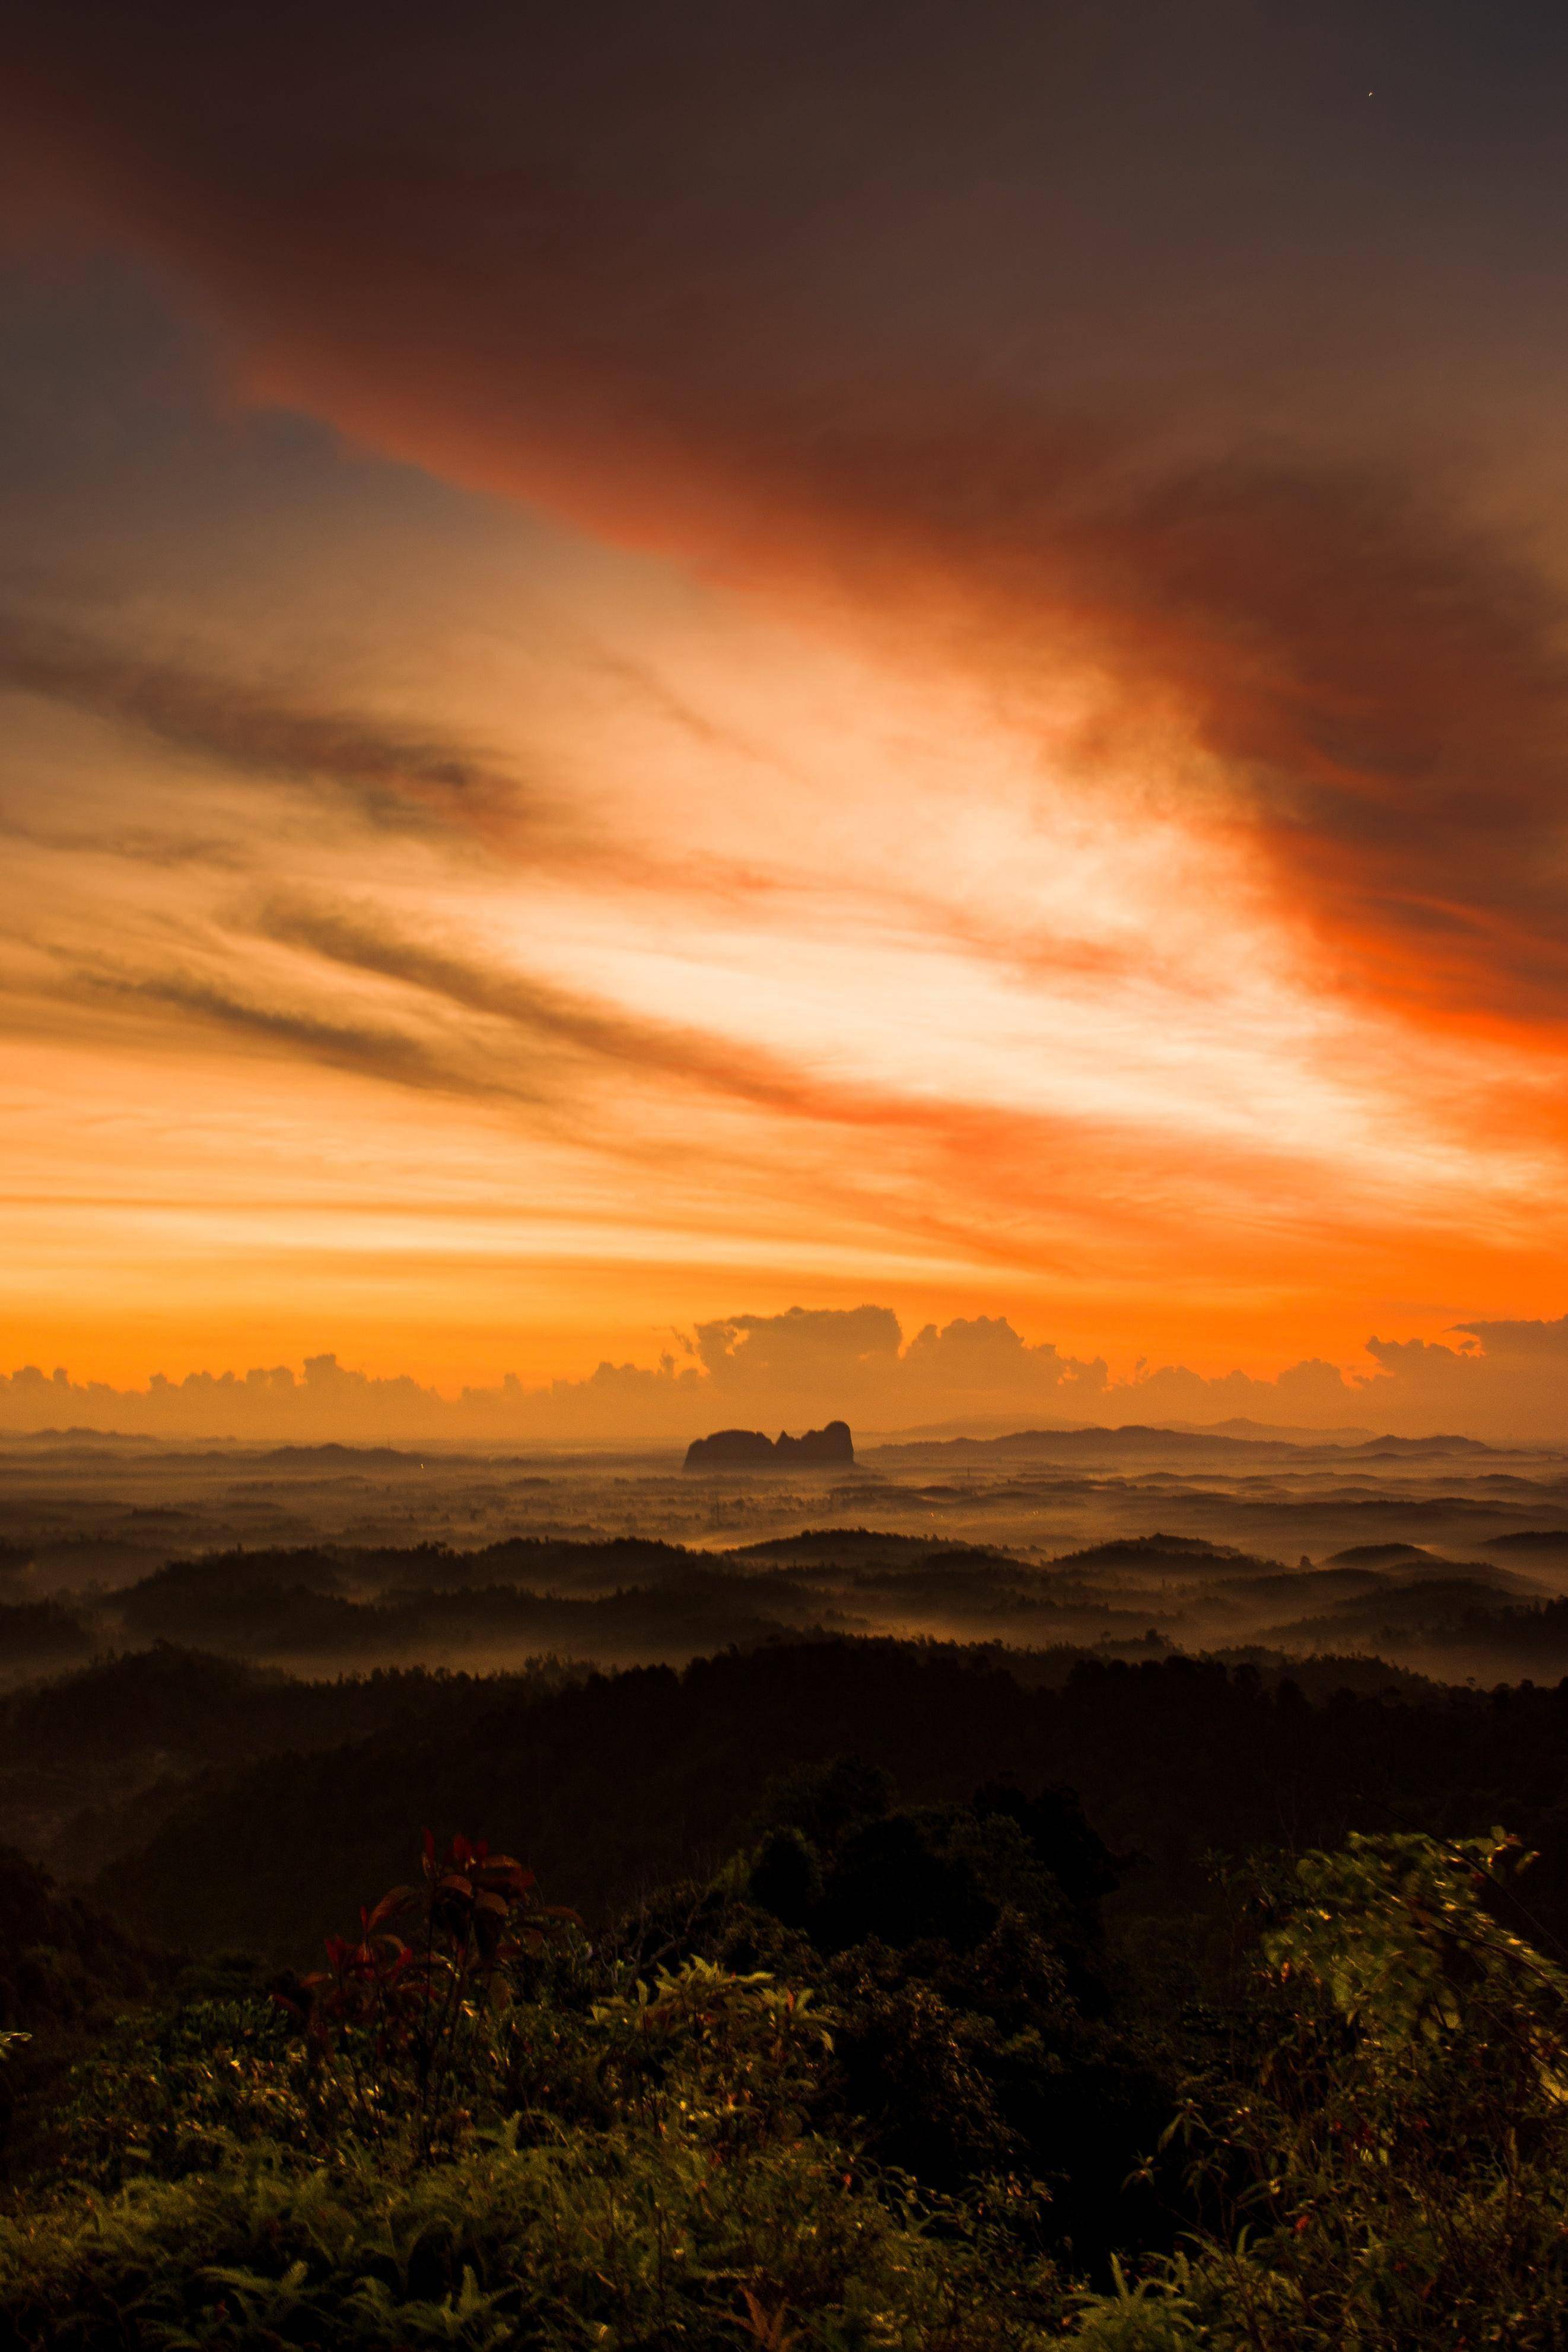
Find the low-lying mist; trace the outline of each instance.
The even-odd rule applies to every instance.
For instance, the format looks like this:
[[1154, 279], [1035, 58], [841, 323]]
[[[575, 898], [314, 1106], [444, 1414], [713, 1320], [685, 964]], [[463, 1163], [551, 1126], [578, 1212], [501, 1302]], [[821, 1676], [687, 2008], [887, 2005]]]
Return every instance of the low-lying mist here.
[[1568, 1454], [1495, 1449], [1461, 1437], [1326, 1444], [1131, 1428], [878, 1445], [850, 1465], [690, 1474], [676, 1454], [476, 1455], [341, 1447], [181, 1450], [89, 1437], [14, 1442], [0, 1453], [0, 1620], [7, 1681], [163, 1641], [312, 1675], [415, 1664], [497, 1672], [549, 1654], [597, 1665], [684, 1660], [717, 1648], [813, 1630], [1048, 1648], [1366, 1655], [1448, 1682], [1568, 1671]]
[[1029, 1687], [1061, 1687], [1079, 1661], [1205, 1656], [1322, 1695], [1555, 1679], [1568, 1673], [1568, 1454], [1491, 1448], [1463, 1438], [1323, 1442], [1131, 1428], [873, 1445], [850, 1466], [690, 1474], [677, 1454], [481, 1455], [354, 1447], [183, 1449], [84, 1435], [12, 1441], [0, 1456], [0, 1791], [20, 1842], [78, 1875], [150, 1835], [192, 1776], [248, 1755], [329, 1745], [415, 1717], [455, 1675], [487, 1689], [550, 1688], [595, 1670], [661, 1664], [816, 1635], [911, 1639], [992, 1654]]

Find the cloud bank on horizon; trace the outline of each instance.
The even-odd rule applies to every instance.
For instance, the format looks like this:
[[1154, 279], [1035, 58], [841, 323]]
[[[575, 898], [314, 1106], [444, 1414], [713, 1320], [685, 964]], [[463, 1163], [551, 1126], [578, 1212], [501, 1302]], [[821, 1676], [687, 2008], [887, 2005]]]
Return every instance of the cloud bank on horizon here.
[[[592, 11], [279, 0], [266, 11], [17, 0], [0, 70], [1, 248], [0, 1067], [12, 1247], [0, 1345], [131, 1394], [144, 1363], [297, 1360], [327, 1329], [347, 1360], [411, 1365], [420, 1395], [520, 1360], [521, 1414], [680, 1413], [696, 1383], [743, 1381], [728, 1360], [548, 1385], [554, 1366], [637, 1353], [658, 1325], [721, 1328], [726, 1300], [885, 1297], [914, 1341], [873, 1352], [873, 1419], [917, 1421], [972, 1347], [1005, 1406], [1124, 1393], [1362, 1416], [1349, 1360], [1375, 1325], [1371, 1395], [1432, 1425], [1539, 1406], [1521, 1333], [1562, 1305], [1568, 1171], [1568, 534], [1552, 226], [1567, 191], [1568, 19], [1397, 0], [1384, 8], [985, 0], [979, 7], [613, 0]], [[240, 1386], [308, 1421], [325, 1374]], [[1015, 1299], [1066, 1351], [1024, 1349], [995, 1310]]]
[[1267, 1380], [1237, 1371], [1207, 1377], [1170, 1365], [1113, 1380], [1103, 1360], [1065, 1357], [1050, 1342], [1028, 1344], [1003, 1316], [928, 1324], [907, 1340], [893, 1311], [870, 1306], [737, 1316], [695, 1327], [653, 1368], [602, 1362], [590, 1377], [529, 1388], [515, 1376], [449, 1397], [408, 1375], [377, 1376], [343, 1367], [333, 1353], [307, 1359], [300, 1375], [287, 1365], [152, 1381], [124, 1390], [27, 1366], [0, 1379], [0, 1432], [16, 1434], [74, 1429], [178, 1439], [634, 1444], [681, 1442], [723, 1425], [802, 1426], [849, 1415], [862, 1434], [925, 1428], [980, 1433], [1040, 1425], [1213, 1424], [1242, 1420], [1286, 1430], [1464, 1436], [1568, 1445], [1568, 1320], [1486, 1324], [1449, 1334], [1449, 1344], [1369, 1339], [1360, 1368], [1306, 1360]]

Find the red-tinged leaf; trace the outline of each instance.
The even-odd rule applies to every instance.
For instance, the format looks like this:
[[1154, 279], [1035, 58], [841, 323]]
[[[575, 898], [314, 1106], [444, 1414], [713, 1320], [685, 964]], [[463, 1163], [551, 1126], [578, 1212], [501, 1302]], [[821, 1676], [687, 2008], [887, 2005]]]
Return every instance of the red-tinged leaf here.
[[501, 1895], [488, 1891], [479, 1891], [474, 1897], [475, 1908], [503, 1918], [507, 1917], [509, 1906]]
[[361, 1913], [362, 1924], [368, 1933], [381, 1927], [385, 1921], [393, 1916], [413, 1900], [414, 1891], [411, 1886], [402, 1885], [393, 1888], [382, 1897], [368, 1915]]
[[439, 1878], [438, 1885], [439, 1890], [457, 1893], [466, 1899], [472, 1900], [474, 1890], [469, 1877], [454, 1873], [450, 1873]]

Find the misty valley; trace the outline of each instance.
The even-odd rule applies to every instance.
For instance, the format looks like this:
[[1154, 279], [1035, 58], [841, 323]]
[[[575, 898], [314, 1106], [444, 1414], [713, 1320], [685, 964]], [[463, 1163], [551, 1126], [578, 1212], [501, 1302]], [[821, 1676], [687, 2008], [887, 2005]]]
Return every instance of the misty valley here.
[[704, 1652], [815, 1632], [1002, 1646], [1031, 1680], [1061, 1679], [1075, 1655], [1208, 1654], [1262, 1666], [1327, 1658], [1364, 1685], [1374, 1661], [1442, 1683], [1551, 1677], [1568, 1670], [1568, 1454], [1505, 1449], [1462, 1438], [1287, 1438], [1127, 1427], [875, 1444], [824, 1466], [683, 1467], [680, 1454], [488, 1456], [340, 1445], [186, 1449], [86, 1436], [12, 1440], [0, 1446], [0, 1604], [6, 1682], [165, 1643], [316, 1677], [390, 1665], [509, 1670], [547, 1656], [564, 1667], [684, 1662]]
[[0, 2343], [220, 2347], [637, 2346], [1092, 2347], [1556, 2344], [1568, 2044], [1568, 1454], [1446, 1437], [1136, 1427], [861, 1441], [838, 1425], [800, 1441], [726, 1433], [681, 1452], [477, 1454], [390, 1447], [173, 1445], [70, 1431], [7, 1440], [1, 1450]]

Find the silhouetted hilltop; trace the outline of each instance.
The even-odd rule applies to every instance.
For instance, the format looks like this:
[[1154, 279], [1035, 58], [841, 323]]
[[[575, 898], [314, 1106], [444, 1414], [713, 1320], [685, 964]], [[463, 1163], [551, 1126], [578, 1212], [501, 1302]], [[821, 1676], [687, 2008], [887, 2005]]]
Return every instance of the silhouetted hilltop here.
[[693, 1442], [687, 1450], [685, 1469], [747, 1469], [782, 1466], [852, 1466], [855, 1460], [852, 1434], [847, 1423], [836, 1420], [796, 1438], [783, 1432], [772, 1442], [761, 1431], [723, 1430]]
[[802, 1529], [798, 1533], [763, 1539], [733, 1549], [729, 1556], [734, 1559], [835, 1565], [847, 1562], [859, 1566], [870, 1559], [882, 1565], [911, 1560], [923, 1562], [935, 1556], [971, 1548], [955, 1539], [855, 1527]]
[[364, 1469], [423, 1465], [423, 1457], [416, 1452], [382, 1445], [352, 1445], [334, 1441], [314, 1444], [286, 1444], [265, 1450], [252, 1458], [257, 1463], [270, 1466], [329, 1468], [347, 1466]]
[[1329, 1555], [1329, 1565], [1359, 1567], [1371, 1569], [1406, 1565], [1418, 1565], [1435, 1557], [1427, 1548], [1403, 1542], [1393, 1541], [1385, 1543], [1371, 1543], [1353, 1546]]
[[1560, 1657], [1559, 1619], [1543, 1618], [1540, 1609], [1499, 1608], [1508, 1593], [1490, 1580], [1483, 1565], [1479, 1573], [1428, 1578], [1392, 1590], [1385, 1581], [1364, 1594], [1348, 1596], [1320, 1614], [1265, 1628], [1261, 1637], [1266, 1643], [1365, 1649], [1425, 1643], [1435, 1639], [1451, 1644], [1463, 1635], [1479, 1645], [1487, 1635], [1507, 1631], [1520, 1643], [1533, 1625], [1551, 1639], [1542, 1643], [1542, 1663]]
[[1200, 1571], [1228, 1573], [1266, 1570], [1278, 1565], [1234, 1548], [1193, 1538], [1155, 1532], [1145, 1536], [1113, 1538], [1059, 1557], [1051, 1564], [1058, 1571], [1150, 1568], [1188, 1576]]
[[1013, 1458], [1074, 1463], [1089, 1460], [1115, 1461], [1129, 1457], [1209, 1458], [1255, 1460], [1265, 1454], [1291, 1457], [1304, 1450], [1294, 1444], [1139, 1424], [1111, 1427], [1096, 1425], [1025, 1429], [989, 1438], [968, 1436], [915, 1442], [896, 1441], [875, 1448], [880, 1462], [914, 1467], [923, 1462], [949, 1465], [969, 1462], [982, 1465]]
[[1369, 1440], [1361, 1445], [1344, 1449], [1350, 1454], [1362, 1458], [1394, 1457], [1413, 1459], [1450, 1455], [1483, 1455], [1510, 1451], [1458, 1433], [1437, 1433], [1416, 1438], [1386, 1434]]
[[1272, 1444], [1283, 1444], [1312, 1450], [1345, 1448], [1376, 1441], [1377, 1431], [1361, 1424], [1343, 1424], [1316, 1428], [1306, 1424], [1261, 1422], [1248, 1416], [1233, 1416], [1209, 1423], [1174, 1420], [1166, 1425], [1173, 1431], [1199, 1436], [1237, 1438]]

